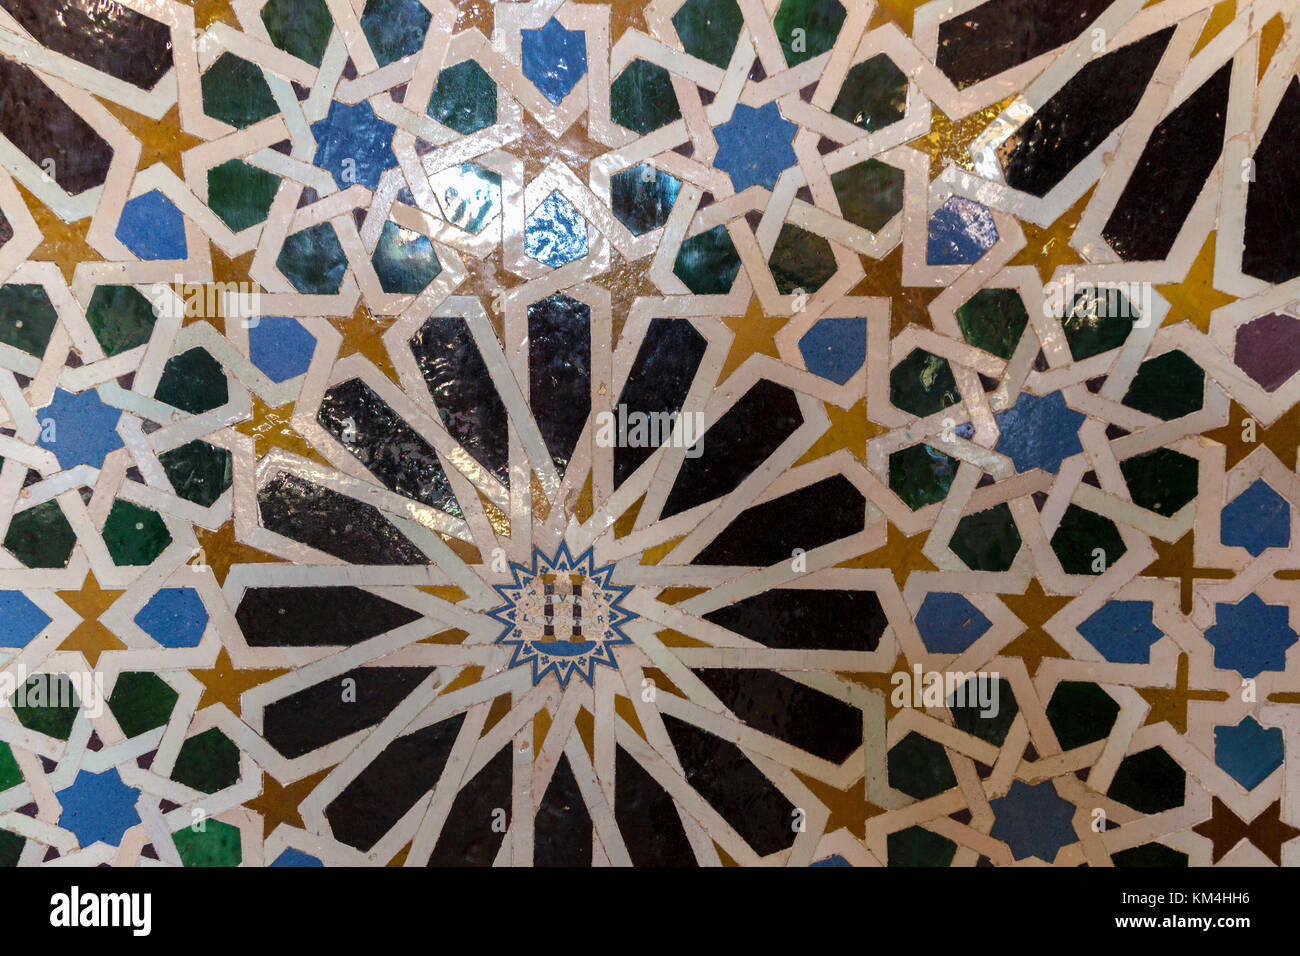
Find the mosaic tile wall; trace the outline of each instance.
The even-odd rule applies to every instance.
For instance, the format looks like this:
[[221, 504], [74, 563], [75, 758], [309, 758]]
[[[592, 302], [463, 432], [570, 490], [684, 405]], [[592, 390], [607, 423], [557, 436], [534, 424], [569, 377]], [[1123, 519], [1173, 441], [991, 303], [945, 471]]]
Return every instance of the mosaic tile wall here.
[[1300, 543], [1300, 202], [1300, 4], [1291, 0], [572, 0], [0, 0], [0, 863], [137, 866], [715, 865], [1277, 865], [1300, 862]]

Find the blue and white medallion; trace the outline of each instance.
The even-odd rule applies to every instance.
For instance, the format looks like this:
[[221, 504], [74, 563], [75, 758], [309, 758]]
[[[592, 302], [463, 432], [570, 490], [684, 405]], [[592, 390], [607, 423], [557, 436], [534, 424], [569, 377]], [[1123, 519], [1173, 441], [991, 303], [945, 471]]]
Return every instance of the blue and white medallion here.
[[540, 683], [547, 673], [554, 673], [562, 687], [575, 675], [592, 685], [596, 664], [617, 668], [612, 647], [631, 643], [621, 627], [638, 616], [620, 605], [632, 588], [612, 585], [613, 563], [596, 569], [591, 548], [574, 560], [563, 543], [552, 558], [534, 548], [531, 568], [511, 562], [514, 584], [494, 586], [507, 604], [487, 613], [505, 626], [495, 643], [514, 648], [509, 667], [531, 665], [534, 684]]

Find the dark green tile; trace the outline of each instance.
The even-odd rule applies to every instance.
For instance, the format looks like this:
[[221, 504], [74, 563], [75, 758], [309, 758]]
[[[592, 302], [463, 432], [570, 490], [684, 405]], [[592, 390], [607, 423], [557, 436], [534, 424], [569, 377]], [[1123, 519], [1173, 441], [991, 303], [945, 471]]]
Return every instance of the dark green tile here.
[[76, 542], [75, 534], [55, 499], [50, 500], [15, 514], [11, 520], [4, 542], [4, 547], [28, 568], [65, 568]]
[[1152, 814], [1182, 806], [1185, 798], [1186, 773], [1163, 748], [1155, 747], [1125, 757], [1119, 765], [1106, 795], [1142, 813]]
[[111, 508], [102, 532], [102, 536], [113, 560], [118, 566], [144, 566], [152, 563], [172, 541], [172, 537], [161, 517], [155, 512], [123, 500], [116, 500]]
[[15, 833], [0, 829], [0, 867], [16, 867], [26, 842], [25, 838]]
[[273, 44], [279, 48], [319, 68], [334, 24], [324, 0], [270, 0], [261, 9], [261, 17]]
[[24, 779], [21, 770], [13, 756], [10, 746], [6, 743], [0, 741], [0, 791], [7, 790], [22, 783]]
[[720, 225], [682, 241], [672, 272], [696, 295], [715, 294], [724, 294], [729, 291], [740, 267], [740, 259], [724, 226]]
[[382, 67], [420, 50], [431, 20], [431, 13], [417, 0], [367, 0], [360, 22], [378, 64]]
[[299, 293], [329, 295], [337, 292], [347, 268], [347, 258], [330, 223], [320, 223], [286, 237], [276, 263], [279, 270]]
[[380, 239], [372, 256], [372, 262], [384, 293], [419, 294], [442, 270], [430, 240], [425, 236], [388, 221], [384, 225]]
[[20, 705], [20, 695], [16, 692], [13, 698], [13, 709], [20, 723], [28, 729], [61, 740], [67, 740], [71, 732], [80, 703], [71, 682], [66, 676], [40, 674], [29, 677], [22, 689], [23, 698]]
[[956, 786], [957, 782], [944, 748], [941, 744], [916, 732], [910, 732], [889, 751], [887, 757], [888, 778], [890, 786], [918, 800], [928, 799]]
[[854, 66], [848, 71], [839, 93], [831, 108], [833, 115], [869, 131], [875, 131], [903, 119], [906, 111], [908, 82], [906, 76], [887, 55], [882, 53]]
[[101, 347], [109, 357], [147, 343], [152, 333], [157, 317], [150, 302], [134, 287], [121, 285], [101, 285], [94, 290], [86, 311], [87, 320]]
[[928, 445], [920, 444], [893, 453], [889, 459], [889, 487], [912, 511], [943, 500], [947, 495], [959, 464], [958, 460], [939, 451]]
[[959, 520], [950, 542], [950, 548], [971, 570], [1001, 572], [1010, 568], [1021, 546], [1021, 538], [1008, 504], [1002, 503], [985, 510], [964, 516]]
[[203, 348], [194, 348], [169, 359], [165, 366], [154, 396], [158, 400], [190, 413], [199, 414], [221, 407], [229, 400], [228, 384], [225, 369]]
[[1115, 524], [1110, 519], [1071, 504], [1067, 508], [1057, 529], [1051, 539], [1051, 546], [1067, 574], [1101, 574], [1125, 553], [1126, 548]]
[[231, 452], [199, 440], [196, 440], [162, 453], [158, 457], [168, 478], [179, 497], [204, 507], [210, 507], [231, 486], [233, 458]]
[[918, 867], [948, 867], [952, 863], [957, 847], [951, 840], [918, 826], [914, 826], [887, 834], [887, 857], [889, 866]]
[[774, 18], [774, 27], [788, 66], [795, 66], [830, 50], [834, 44], [846, 15], [845, 8], [836, 0], [783, 0]]
[[57, 315], [43, 286], [32, 284], [7, 284], [0, 287], [0, 342], [21, 350], [39, 358], [43, 355], [57, 320]]
[[214, 793], [232, 785], [239, 779], [240, 752], [238, 746], [215, 727], [185, 740], [180, 749], [172, 773], [171, 779], [205, 793]]
[[1104, 290], [1101, 296], [1091, 291], [1080, 292], [1073, 300], [1063, 320], [1063, 327], [1072, 356], [1076, 360], [1082, 360], [1118, 347], [1124, 343], [1132, 329], [1136, 314], [1128, 299], [1116, 290]]
[[947, 408], [961, 400], [952, 371], [947, 360], [920, 349], [914, 349], [890, 372], [890, 401], [895, 407], [920, 417], [925, 417]]
[[980, 290], [956, 310], [956, 317], [965, 339], [972, 345], [1004, 359], [1010, 359], [1019, 342], [1028, 321], [1028, 313], [1018, 291], [1010, 288]]
[[497, 88], [495, 83], [475, 60], [467, 60], [441, 70], [426, 111], [435, 120], [464, 135], [470, 134], [497, 122]]
[[844, 220], [876, 233], [902, 210], [904, 177], [902, 170], [875, 159], [870, 159], [831, 174], [831, 180]]
[[1111, 854], [1111, 859], [1115, 867], [1175, 868], [1188, 866], [1189, 857], [1187, 853], [1175, 850], [1160, 843], [1152, 842]]
[[797, 294], [801, 291], [809, 295], [813, 294], [833, 276], [837, 268], [830, 243], [825, 238], [786, 222], [782, 227], [768, 263], [779, 292], [784, 295]]
[[280, 183], [279, 177], [265, 170], [252, 166], [237, 159], [233, 159], [208, 170], [208, 205], [232, 231], [238, 232], [265, 220]]
[[187, 867], [237, 867], [242, 859], [240, 828], [217, 820], [204, 819], [200, 823], [173, 833], [172, 837], [183, 865]]
[[615, 173], [610, 180], [611, 205], [616, 218], [635, 235], [641, 235], [665, 224], [682, 185], [680, 180], [645, 163]]
[[130, 739], [167, 724], [179, 694], [156, 674], [145, 672], [128, 672], [120, 674], [108, 699], [108, 706], [122, 731]]
[[1123, 404], [1167, 421], [1195, 412], [1203, 407], [1205, 372], [1185, 352], [1174, 350], [1142, 363], [1123, 399]]
[[201, 77], [201, 95], [205, 114], [239, 128], [245, 128], [278, 112], [278, 107], [259, 66], [230, 53], [225, 53], [217, 59]]
[[743, 15], [734, 0], [687, 0], [672, 17], [674, 27], [687, 53], [721, 68], [726, 69], [743, 25]]
[[613, 121], [640, 134], [648, 133], [681, 118], [680, 109], [668, 71], [662, 67], [637, 58], [631, 62], [613, 82], [610, 92], [610, 113]]
[[1198, 463], [1196, 459], [1167, 448], [1160, 448], [1120, 461], [1120, 467], [1133, 502], [1166, 517], [1171, 516], [1196, 497], [1198, 485]]
[[[989, 675], [978, 674], [970, 679], [963, 688], [958, 688], [949, 700], [949, 706], [955, 727], [997, 747], [1001, 747], [1018, 712], [1018, 704], [1009, 681]], [[976, 682], [995, 682], [997, 686], [996, 713], [985, 714], [985, 709], [977, 701], [991, 699], [993, 695], [989, 686], [977, 689]], [[965, 693], [965, 702], [957, 703], [964, 689]]]
[[1046, 709], [1046, 714], [1063, 752], [1107, 738], [1115, 723], [1120, 709], [1117, 702], [1097, 684], [1086, 682], [1063, 681], [1057, 685]]

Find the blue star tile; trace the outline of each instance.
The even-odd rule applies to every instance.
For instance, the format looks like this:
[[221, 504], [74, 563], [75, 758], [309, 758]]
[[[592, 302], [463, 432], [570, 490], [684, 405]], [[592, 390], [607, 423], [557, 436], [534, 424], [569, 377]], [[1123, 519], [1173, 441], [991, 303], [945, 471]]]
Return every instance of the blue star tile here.
[[808, 370], [839, 385], [843, 385], [860, 369], [866, 358], [866, 329], [867, 323], [865, 318], [827, 318], [819, 321], [799, 340], [799, 347]]
[[395, 126], [376, 117], [369, 103], [363, 100], [354, 106], [348, 106], [337, 101], [331, 102], [328, 115], [310, 126], [317, 145], [312, 164], [330, 172], [341, 190], [358, 183], [375, 190], [383, 171], [398, 165], [391, 147]]
[[121, 410], [105, 404], [95, 389], [74, 394], [57, 388], [53, 399], [48, 405], [38, 411], [36, 416], [42, 427], [41, 435], [37, 444], [54, 452], [61, 469], [66, 470], [83, 463], [99, 469], [109, 453], [124, 445], [115, 428], [122, 414]]
[[119, 844], [125, 831], [140, 821], [135, 806], [139, 796], [139, 791], [124, 784], [115, 767], [97, 774], [83, 770], [79, 771], [72, 785], [57, 794], [62, 810], [58, 822], [64, 828], [73, 832], [83, 848], [100, 841], [115, 846]]
[[565, 29], [556, 19], [552, 18], [540, 29], [526, 29], [521, 31], [522, 72], [552, 104], [559, 105], [587, 71], [585, 31]]
[[1034, 857], [1051, 864], [1061, 848], [1077, 842], [1079, 838], [1071, 823], [1077, 807], [1060, 797], [1050, 780], [1032, 786], [1017, 779], [1006, 796], [989, 801], [995, 816], [995, 822], [990, 834], [994, 839], [1006, 842], [1016, 860]]
[[1235, 670], [1246, 678], [1252, 678], [1264, 671], [1281, 671], [1285, 669], [1285, 653], [1298, 639], [1296, 632], [1289, 626], [1288, 606], [1266, 604], [1257, 594], [1251, 594], [1235, 605], [1223, 603], [1216, 604], [1216, 623], [1205, 631], [1205, 638], [1215, 648], [1214, 663], [1217, 668]]
[[927, 264], [934, 265], [970, 264], [979, 260], [997, 241], [999, 237], [991, 212], [981, 204], [962, 197], [953, 196], [933, 214], [929, 223]]
[[1221, 510], [1221, 540], [1224, 545], [1244, 547], [1252, 556], [1258, 557], [1267, 548], [1286, 548], [1290, 542], [1290, 504], [1260, 478]]
[[145, 260], [165, 260], [184, 259], [188, 255], [183, 216], [173, 203], [157, 189], [125, 202], [115, 235], [134, 254]]
[[728, 173], [736, 193], [755, 184], [772, 190], [781, 173], [796, 164], [797, 159], [791, 144], [798, 127], [782, 117], [776, 104], [770, 101], [757, 109], [738, 104], [729, 120], [715, 128], [714, 133], [719, 148], [714, 160], [715, 167]]
[[1274, 772], [1283, 763], [1284, 751], [1283, 735], [1280, 728], [1263, 728], [1253, 717], [1247, 716], [1236, 726], [1215, 726], [1215, 763], [1248, 790], [1252, 790]]
[[1054, 474], [1064, 459], [1083, 451], [1077, 431], [1087, 416], [1066, 406], [1063, 395], [1058, 391], [1044, 397], [1021, 393], [1011, 408], [995, 416], [1001, 434], [994, 450], [1011, 457], [1017, 471], [1022, 473], [1038, 468]]
[[991, 621], [962, 595], [954, 593], [931, 592], [925, 597], [915, 617], [916, 626], [929, 650], [938, 653], [960, 653], [965, 651], [991, 627]]
[[250, 359], [257, 367], [276, 383], [281, 383], [304, 373], [309, 366], [317, 343], [317, 339], [294, 318], [279, 316], [263, 316], [249, 330]]
[[50, 623], [51, 618], [20, 591], [0, 591], [0, 647], [11, 648], [24, 647]]
[[553, 268], [557, 268], [588, 254], [588, 235], [585, 221], [569, 201], [557, 191], [553, 191], [527, 218], [525, 224], [524, 247], [527, 255]]
[[1111, 600], [1077, 626], [1081, 635], [1110, 662], [1132, 664], [1149, 662], [1150, 647], [1163, 637], [1163, 632], [1153, 623], [1153, 603], [1148, 601]]

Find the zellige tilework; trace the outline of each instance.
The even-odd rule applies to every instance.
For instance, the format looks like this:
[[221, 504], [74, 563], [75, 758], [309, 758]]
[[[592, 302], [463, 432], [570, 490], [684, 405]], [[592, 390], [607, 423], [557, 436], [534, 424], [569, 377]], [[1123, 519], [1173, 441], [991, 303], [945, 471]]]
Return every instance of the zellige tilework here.
[[20, 866], [809, 866], [1244, 866], [1300, 863], [1300, 474], [1300, 77], [1300, 6], [1291, 0], [92, 0], [0, 0], [0, 862]]

